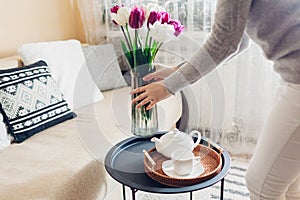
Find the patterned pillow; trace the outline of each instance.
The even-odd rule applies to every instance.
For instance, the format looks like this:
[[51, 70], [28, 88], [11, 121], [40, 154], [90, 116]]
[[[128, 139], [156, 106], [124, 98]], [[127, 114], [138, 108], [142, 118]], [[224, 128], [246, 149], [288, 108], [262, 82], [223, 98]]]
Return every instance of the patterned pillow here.
[[76, 115], [69, 108], [61, 93], [57, 87], [55, 82], [51, 76], [48, 66], [44, 61], [40, 61], [24, 67], [4, 70], [0, 70], [0, 109], [2, 113], [8, 129], [8, 133], [12, 135], [14, 142], [20, 143], [31, 136], [49, 127], [53, 126], [66, 120], [74, 118]]

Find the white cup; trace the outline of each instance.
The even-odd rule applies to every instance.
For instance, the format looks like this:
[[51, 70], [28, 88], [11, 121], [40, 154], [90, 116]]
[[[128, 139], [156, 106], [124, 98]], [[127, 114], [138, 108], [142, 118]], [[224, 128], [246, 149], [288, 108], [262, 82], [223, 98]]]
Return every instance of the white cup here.
[[194, 156], [193, 152], [189, 152], [175, 151], [176, 152], [172, 153], [173, 169], [176, 174], [182, 176], [188, 175], [191, 173], [193, 169], [194, 163], [200, 162], [201, 159], [200, 156]]

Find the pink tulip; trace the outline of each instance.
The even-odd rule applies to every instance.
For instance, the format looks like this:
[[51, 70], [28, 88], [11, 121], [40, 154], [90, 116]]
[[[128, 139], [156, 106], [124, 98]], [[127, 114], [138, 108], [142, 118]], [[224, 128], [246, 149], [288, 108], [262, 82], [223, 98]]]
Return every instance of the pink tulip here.
[[136, 29], [141, 28], [145, 20], [145, 11], [142, 9], [138, 7], [135, 7], [131, 12], [129, 18], [129, 24], [131, 28]]
[[159, 12], [154, 11], [150, 12], [147, 23], [147, 27], [149, 28], [149, 24], [153, 25], [156, 21], [160, 21], [161, 20], [161, 16], [160, 12]]
[[[110, 9], [111, 13], [113, 13], [117, 14], [117, 12], [119, 9], [119, 5], [116, 5], [111, 8]], [[112, 20], [115, 25], [118, 25], [118, 23], [114, 20]]]
[[161, 22], [162, 24], [167, 23], [169, 22], [170, 18], [170, 14], [167, 12], [160, 12], [161, 16]]
[[171, 20], [167, 23], [172, 25], [174, 26], [174, 30], [175, 30], [174, 34], [176, 37], [183, 32], [184, 28], [183, 24], [182, 26], [180, 22], [180, 21], [175, 20]]
[[111, 13], [117, 13], [117, 12], [119, 9], [119, 5], [116, 5], [111, 8], [110, 9]]

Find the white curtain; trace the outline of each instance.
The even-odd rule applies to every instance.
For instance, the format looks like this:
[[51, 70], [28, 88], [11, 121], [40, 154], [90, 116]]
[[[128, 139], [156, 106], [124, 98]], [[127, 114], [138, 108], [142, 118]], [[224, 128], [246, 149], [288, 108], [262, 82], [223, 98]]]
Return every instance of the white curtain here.
[[[265, 58], [261, 50], [253, 41], [248, 48], [243, 52], [229, 61], [225, 63], [199, 81], [195, 83], [191, 86], [183, 90], [188, 111], [184, 114], [183, 121], [184, 127], [181, 128], [187, 131], [198, 129], [205, 131], [205, 136], [219, 142], [227, 148], [232, 154], [249, 154], [249, 157], [253, 151], [264, 122], [272, 104], [279, 81], [279, 76], [272, 70], [273, 63]], [[179, 57], [187, 59], [192, 55], [205, 39], [199, 37], [197, 40], [192, 40], [188, 37], [183, 37], [178, 41], [168, 45], [158, 57], [158, 62], [170, 63], [174, 64], [178, 62]]]
[[103, 0], [77, 0], [77, 3], [79, 8], [82, 21], [84, 29], [86, 41], [90, 44], [98, 44], [102, 42], [106, 39], [106, 35], [107, 35], [105, 24], [106, 24], [106, 16], [105, 1]]
[[[263, 125], [279, 81], [278, 75], [273, 72], [272, 66], [272, 62], [266, 60], [262, 52], [258, 46], [251, 42], [250, 47], [242, 53], [219, 67], [207, 76], [190, 87], [186, 88], [183, 92], [186, 98], [185, 101], [190, 109], [184, 111], [184, 115], [183, 120], [185, 125], [184, 130], [189, 131], [196, 129], [205, 130], [205, 136], [209, 137], [216, 141], [222, 143], [230, 152], [238, 154], [247, 154], [252, 152]], [[151, 2], [156, 2], [162, 5], [170, 12], [172, 17], [181, 21], [186, 26], [184, 34], [177, 41], [173, 41], [163, 45], [161, 50], [156, 58], [156, 62], [174, 65], [184, 59], [190, 58], [197, 49], [205, 40], [209, 34], [214, 19], [216, 0], [172, 0], [168, 1], [160, 0], [149, 1], [129, 0], [77, 0], [79, 4], [88, 40], [91, 43], [98, 43], [103, 37], [108, 36], [120, 35], [120, 30], [113, 26], [109, 18], [109, 8], [115, 4], [122, 4], [127, 5]]]
[[[233, 123], [233, 132], [227, 133], [226, 138], [229, 145], [238, 153], [244, 153], [249, 152], [248, 148], [251, 144], [255, 144], [262, 129], [263, 125], [270, 110], [275, 97], [276, 88], [279, 86], [279, 75], [273, 71], [273, 63], [264, 57], [261, 49], [256, 44], [252, 43], [250, 47], [241, 55], [237, 59], [237, 63], [236, 70], [237, 68], [235, 89], [236, 89]], [[238, 143], [242, 144], [246, 148], [234, 148]], [[250, 153], [254, 150], [250, 148]]]

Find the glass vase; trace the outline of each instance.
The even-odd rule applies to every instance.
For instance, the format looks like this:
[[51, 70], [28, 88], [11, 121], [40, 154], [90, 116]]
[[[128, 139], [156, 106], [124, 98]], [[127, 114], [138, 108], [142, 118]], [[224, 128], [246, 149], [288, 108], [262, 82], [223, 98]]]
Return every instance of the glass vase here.
[[[150, 110], [146, 110], [146, 108], [149, 104], [149, 103], [139, 108], [136, 108], [136, 105], [140, 102], [138, 102], [134, 104], [131, 104], [132, 111], [131, 118], [132, 116], [131, 123], [131, 131], [135, 136], [142, 137], [149, 137], [157, 133], [158, 129], [157, 107], [157, 105], [154, 105]], [[134, 89], [145, 85], [150, 83], [144, 81], [143, 78], [147, 73], [139, 72], [137, 72], [131, 71], [131, 88]], [[132, 95], [132, 99], [139, 95], [137, 93], [136, 95]], [[148, 70], [148, 73], [152, 73], [150, 72]]]

